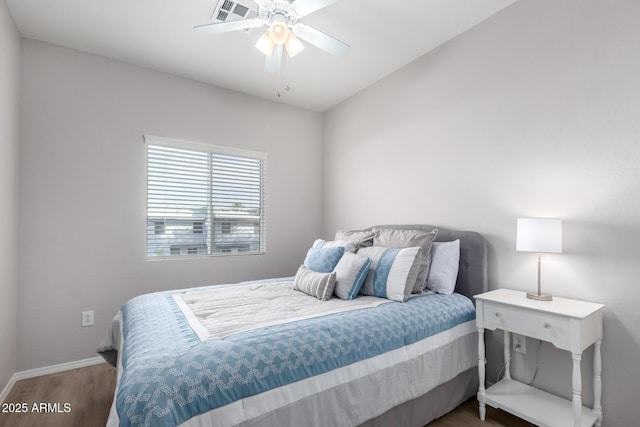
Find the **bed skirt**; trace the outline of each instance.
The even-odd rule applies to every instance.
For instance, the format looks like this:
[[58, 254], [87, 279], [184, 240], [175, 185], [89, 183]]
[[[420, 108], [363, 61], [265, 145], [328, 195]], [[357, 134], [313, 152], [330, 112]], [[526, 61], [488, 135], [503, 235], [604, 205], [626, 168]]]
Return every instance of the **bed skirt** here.
[[360, 427], [386, 427], [394, 425], [412, 427], [423, 427], [432, 421], [445, 415], [476, 394], [478, 389], [478, 372], [476, 367], [461, 373], [451, 380], [439, 386], [422, 396], [399, 405], [391, 409], [383, 414], [360, 425]]

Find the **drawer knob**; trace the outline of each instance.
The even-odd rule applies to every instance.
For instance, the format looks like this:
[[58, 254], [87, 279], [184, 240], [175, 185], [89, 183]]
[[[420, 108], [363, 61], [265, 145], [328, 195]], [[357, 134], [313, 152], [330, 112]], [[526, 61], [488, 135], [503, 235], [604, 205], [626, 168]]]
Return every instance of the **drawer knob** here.
[[495, 315], [498, 319], [499, 318], [503, 316], [502, 315], [500, 312], [496, 312]]
[[550, 323], [546, 322], [544, 323], [544, 327], [548, 329], [552, 328], [552, 325]]

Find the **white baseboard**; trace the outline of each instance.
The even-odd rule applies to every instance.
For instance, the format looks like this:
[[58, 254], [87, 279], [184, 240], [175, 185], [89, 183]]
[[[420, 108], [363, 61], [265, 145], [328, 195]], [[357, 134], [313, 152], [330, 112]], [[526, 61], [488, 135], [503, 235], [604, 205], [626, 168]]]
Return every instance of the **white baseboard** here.
[[16, 380], [20, 380], [56, 373], [74, 369], [96, 365], [105, 362], [101, 356], [97, 356], [91, 358], [54, 365], [25, 371], [20, 371], [15, 374]]
[[95, 365], [105, 363], [104, 359], [99, 356], [75, 361], [29, 370], [16, 372], [12, 377], [0, 395], [0, 403], [4, 402], [9, 393], [17, 381], [30, 378], [76, 369]]
[[7, 397], [16, 383], [16, 381], [25, 380], [29, 378], [39, 377], [45, 375], [54, 374], [58, 372], [70, 371], [71, 369], [84, 368], [88, 366], [98, 365], [101, 363], [105, 363], [103, 357], [98, 356], [87, 359], [77, 360], [73, 362], [60, 363], [59, 365], [47, 366], [42, 368], [30, 369], [27, 371], [16, 372], [11, 378], [0, 395], [0, 403], [4, 403], [4, 401]]
[[10, 379], [8, 383], [5, 387], [0, 394], [0, 403], [4, 403], [5, 400], [9, 394], [15, 384], [17, 380], [16, 378], [16, 374], [14, 374]]

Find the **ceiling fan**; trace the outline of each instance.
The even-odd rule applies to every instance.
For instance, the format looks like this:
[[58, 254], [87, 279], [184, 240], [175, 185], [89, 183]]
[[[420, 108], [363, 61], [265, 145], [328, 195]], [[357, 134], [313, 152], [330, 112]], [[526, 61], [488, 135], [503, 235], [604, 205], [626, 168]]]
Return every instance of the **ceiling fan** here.
[[[269, 72], [278, 72], [282, 61], [283, 49], [292, 58], [304, 49], [301, 39], [328, 53], [338, 56], [344, 56], [349, 50], [351, 46], [299, 21], [301, 18], [329, 5], [338, 0], [253, 0], [257, 8], [253, 17], [249, 18], [247, 7], [240, 5], [243, 9], [243, 15], [248, 17], [243, 19], [194, 26], [194, 31], [205, 33], [221, 33], [239, 30], [247, 30], [253, 28], [268, 27], [267, 31], [262, 35], [256, 44], [257, 48], [266, 55], [265, 70]], [[231, 12], [231, 7], [238, 7], [230, 0], [221, 0], [223, 11]]]

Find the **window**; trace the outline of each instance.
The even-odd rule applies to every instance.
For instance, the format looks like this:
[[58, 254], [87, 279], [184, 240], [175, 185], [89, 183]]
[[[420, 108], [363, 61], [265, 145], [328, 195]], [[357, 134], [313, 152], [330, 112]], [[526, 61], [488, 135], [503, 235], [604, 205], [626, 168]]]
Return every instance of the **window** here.
[[203, 234], [204, 232], [204, 222], [202, 221], [197, 221], [193, 223], [193, 233], [196, 234]]
[[231, 223], [229, 222], [225, 222], [221, 223], [221, 234], [231, 234]]
[[244, 150], [145, 136], [147, 153], [147, 257], [174, 257], [264, 253], [265, 248], [264, 199], [264, 174], [266, 154]]
[[155, 234], [164, 234], [165, 226], [164, 220], [160, 220], [158, 221], [154, 221], [154, 230]]

